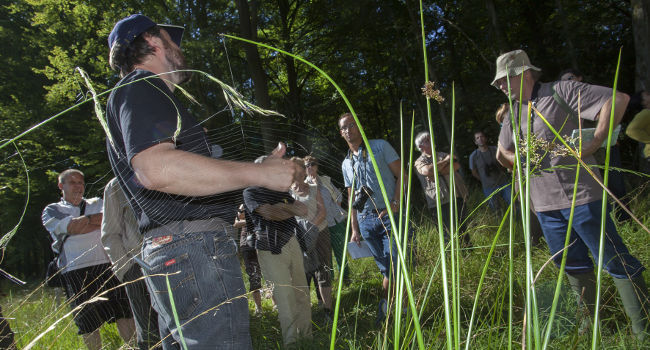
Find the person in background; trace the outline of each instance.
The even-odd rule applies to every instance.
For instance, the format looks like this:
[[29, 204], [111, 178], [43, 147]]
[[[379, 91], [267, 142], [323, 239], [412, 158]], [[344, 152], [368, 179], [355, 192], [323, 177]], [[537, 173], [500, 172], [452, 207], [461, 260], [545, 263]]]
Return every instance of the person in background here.
[[261, 281], [261, 271], [257, 256], [257, 252], [253, 246], [249, 242], [249, 234], [246, 223], [244, 206], [243, 204], [239, 206], [237, 216], [233, 225], [236, 229], [240, 229], [240, 253], [243, 259], [246, 273], [249, 277], [249, 290], [252, 296], [255, 306], [255, 313], [259, 315], [262, 311], [261, 290], [262, 286]]
[[334, 255], [339, 267], [339, 270], [344, 270], [343, 276], [344, 283], [349, 282], [349, 266], [347, 263], [345, 270], [343, 268], [343, 255], [346, 241], [345, 237], [346, 229], [347, 212], [341, 206], [342, 198], [342, 194], [340, 190], [334, 186], [330, 177], [325, 175], [318, 175], [319, 165], [318, 159], [312, 156], [304, 157], [307, 174], [307, 182], [311, 184], [317, 184], [326, 209], [326, 218], [330, 235], [331, 245]]
[[[307, 208], [307, 212], [305, 216], [296, 217], [297, 221], [305, 230], [304, 242], [305, 248], [305, 268], [308, 285], [313, 277], [316, 282], [320, 297], [322, 301], [325, 314], [329, 321], [333, 319], [332, 306], [332, 280], [330, 272], [332, 269], [332, 252], [328, 227], [326, 217], [326, 210], [323, 199], [316, 184], [309, 184], [305, 182], [306, 176], [306, 172], [304, 172], [304, 179], [301, 181], [299, 176], [297, 181], [292, 185], [290, 193], [295, 200], [303, 203]], [[303, 168], [306, 164], [302, 158], [294, 157], [291, 160]]]
[[[101, 349], [102, 345], [100, 327], [106, 322], [115, 322], [120, 335], [127, 345], [135, 333], [135, 328], [126, 291], [123, 287], [118, 287], [120, 283], [111, 270], [111, 263], [101, 243], [101, 225], [103, 217], [103, 202], [101, 198], [84, 199], [85, 187], [84, 174], [78, 169], [67, 169], [58, 175], [58, 188], [63, 192], [60, 202], [49, 204], [44, 210], [42, 216], [43, 224], [53, 239], [52, 249], [58, 253], [58, 266], [62, 274], [66, 294], [72, 309], [79, 308], [74, 314], [74, 321], [85, 344], [90, 350]], [[85, 303], [103, 292], [105, 300], [89, 303]]]
[[402, 180], [401, 161], [394, 149], [387, 141], [380, 139], [368, 140], [369, 144], [378, 166], [386, 193], [390, 201], [388, 205], [384, 202], [378, 178], [368, 151], [365, 147], [357, 124], [352, 114], [344, 113], [339, 117], [338, 126], [342, 137], [348, 145], [349, 151], [342, 163], [342, 170], [345, 186], [348, 191], [348, 197], [354, 198], [351, 210], [351, 236], [350, 241], [360, 244], [362, 236], [366, 242], [383, 277], [382, 285], [383, 293], [378, 305], [378, 311], [375, 325], [380, 326], [386, 318], [388, 310], [389, 279], [397, 265], [397, 259], [395, 239], [401, 239], [392, 225], [387, 210], [397, 213], [402, 192]]
[[[423, 132], [417, 134], [415, 141], [415, 146], [422, 153], [416, 160], [414, 166], [420, 182], [425, 193], [428, 207], [431, 210], [433, 218], [437, 221], [437, 216], [436, 185], [433, 164], [431, 141], [429, 132]], [[450, 205], [453, 203], [449, 192], [450, 174], [450, 155], [444, 152], [438, 151], [436, 153], [440, 196], [441, 210], [445, 240], [448, 241], [450, 233]], [[460, 164], [454, 160], [455, 201], [458, 215], [457, 222], [460, 226], [457, 230], [462, 245], [467, 246], [471, 246], [471, 239], [464, 229], [466, 216], [466, 207], [465, 203], [468, 197], [469, 193], [463, 179], [459, 172]]]
[[[309, 288], [307, 284], [303, 260], [303, 253], [297, 236], [303, 232], [296, 221], [295, 216], [307, 216], [307, 208], [303, 203], [294, 200], [287, 191], [275, 191], [257, 186], [245, 188], [243, 195], [247, 228], [248, 232], [253, 234], [251, 245], [257, 249], [258, 259], [264, 279], [272, 285], [274, 298], [277, 307], [284, 345], [292, 344], [302, 338], [307, 339], [312, 337], [311, 318], [311, 306]], [[286, 145], [280, 144], [277, 152], [269, 157], [261, 155], [254, 163], [261, 164], [283, 156], [286, 151]], [[300, 170], [298, 170], [296, 181], [304, 181], [304, 177], [300, 178]]]
[[501, 206], [494, 196], [500, 195], [505, 202], [509, 205], [511, 200], [511, 190], [505, 170], [496, 160], [497, 147], [488, 145], [485, 133], [481, 129], [474, 132], [474, 142], [478, 147], [470, 154], [469, 161], [469, 165], [473, 176], [481, 183], [484, 195], [487, 197], [491, 196], [488, 202], [489, 206], [493, 211], [497, 211]]
[[150, 298], [141, 269], [135, 261], [134, 257], [140, 258], [140, 252], [142, 245], [142, 236], [139, 232], [134, 214], [115, 177], [105, 187], [104, 196], [103, 217], [101, 225], [101, 240], [105, 251], [111, 261], [114, 274], [124, 284], [135, 322], [137, 343], [140, 350], [153, 349], [161, 349], [158, 322], [158, 315], [152, 307]]
[[565, 81], [572, 81], [583, 82], [583, 74], [577, 69], [571, 68], [569, 68], [564, 70], [558, 75], [558, 80]]

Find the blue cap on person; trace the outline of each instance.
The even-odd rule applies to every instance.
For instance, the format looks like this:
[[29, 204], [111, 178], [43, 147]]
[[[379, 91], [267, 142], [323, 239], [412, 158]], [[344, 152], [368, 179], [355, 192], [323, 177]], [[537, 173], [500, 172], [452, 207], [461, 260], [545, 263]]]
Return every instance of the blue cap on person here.
[[122, 19], [116, 23], [108, 38], [108, 45], [112, 55], [119, 53], [113, 50], [118, 50], [120, 51], [129, 46], [134, 39], [149, 29], [157, 25], [165, 29], [175, 43], [180, 47], [184, 28], [181, 26], [162, 24], [157, 24], [148, 17], [141, 14], [134, 14]]

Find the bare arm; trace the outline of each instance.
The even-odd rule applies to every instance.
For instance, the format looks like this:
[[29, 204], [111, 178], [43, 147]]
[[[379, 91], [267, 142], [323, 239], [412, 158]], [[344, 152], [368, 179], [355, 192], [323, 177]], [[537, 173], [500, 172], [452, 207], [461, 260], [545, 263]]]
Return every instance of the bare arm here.
[[[598, 116], [596, 128], [594, 135], [594, 139], [587, 145], [583, 145], [582, 154], [584, 156], [590, 155], [596, 152], [603, 143], [607, 136], [610, 122], [610, 117], [612, 105], [612, 101], [610, 98], [602, 107]], [[616, 92], [616, 97], [614, 113], [614, 127], [616, 127], [620, 122], [623, 116], [630, 98], [626, 93]]]
[[172, 143], [162, 143], [151, 147], [135, 155], [131, 160], [131, 164], [139, 181], [145, 188], [168, 193], [192, 196], [203, 196], [240, 189], [251, 186], [259, 186], [278, 191], [287, 191], [294, 179], [298, 165], [285, 159], [275, 158], [270, 158], [259, 164], [228, 161], [215, 159], [188, 152], [177, 150]]
[[[399, 159], [389, 164], [388, 163], [389, 168], [396, 179], [396, 183], [394, 191], [392, 198], [388, 198], [391, 200], [390, 206], [392, 211], [395, 212], [399, 210], [399, 203], [402, 193], [403, 185], [402, 181], [403, 177], [403, 173], [401, 167], [401, 162]], [[397, 204], [394, 203], [397, 202]]]
[[496, 158], [499, 163], [506, 168], [512, 170], [515, 158], [515, 153], [509, 150], [506, 150], [499, 142], [496, 154]]
[[291, 204], [284, 203], [268, 204], [264, 204], [255, 209], [256, 212], [268, 220], [277, 221], [282, 221], [290, 218], [296, 216], [305, 216], [307, 213], [307, 207], [302, 203], [297, 201]]
[[[359, 229], [357, 217], [357, 213], [356, 209], [350, 208], [351, 222], [351, 231], [350, 242], [354, 242], [360, 245], [361, 237], [359, 233]], [[349, 198], [353, 198], [353, 194], [350, 187], [347, 188]]]
[[103, 217], [103, 213], [95, 213], [97, 214], [86, 215], [77, 217], [71, 219], [67, 227], [67, 235], [83, 234], [94, 231], [101, 228], [101, 222]]
[[472, 168], [474, 169], [471, 169], [472, 174], [476, 179], [480, 181], [480, 176], [477, 170], [475, 169], [477, 168]]
[[321, 224], [326, 218], [326, 210], [325, 208], [323, 199], [320, 193], [320, 191], [316, 191], [317, 197], [316, 195], [317, 201], [317, 212], [313, 224], [317, 226]]

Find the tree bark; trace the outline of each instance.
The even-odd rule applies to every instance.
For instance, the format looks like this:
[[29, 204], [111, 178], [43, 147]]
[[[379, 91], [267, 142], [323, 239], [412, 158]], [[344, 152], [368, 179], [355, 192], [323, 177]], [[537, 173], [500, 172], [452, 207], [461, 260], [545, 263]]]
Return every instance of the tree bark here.
[[497, 46], [499, 51], [497, 54], [508, 51], [509, 48], [504, 38], [504, 36], [499, 24], [496, 12], [495, 5], [493, 0], [486, 0], [486, 7], [489, 15], [492, 28]]
[[636, 91], [646, 90], [650, 90], [650, 4], [650, 0], [631, 0], [632, 14], [632, 23], [634, 39], [636, 59], [635, 78], [635, 87]]
[[[250, 44], [244, 44], [244, 49], [246, 56], [247, 64], [253, 83], [255, 102], [258, 106], [267, 109], [271, 108], [271, 105], [266, 74], [263, 68], [261, 59], [256, 45]], [[239, 15], [240, 23], [240, 33], [243, 38], [255, 41], [257, 41], [257, 12], [258, 8], [256, 0], [252, 0], [249, 7], [249, 0], [237, 0], [236, 3]], [[275, 146], [277, 141], [272, 133], [273, 127], [273, 119], [269, 116], [259, 116], [261, 119], [261, 131], [265, 152], [269, 153]]]
[[556, 0], [556, 5], [560, 21], [562, 22], [562, 32], [566, 43], [567, 53], [572, 68], [579, 69], [576, 57], [575, 49], [573, 44], [572, 37], [567, 18], [566, 14], [563, 8], [563, 0]]

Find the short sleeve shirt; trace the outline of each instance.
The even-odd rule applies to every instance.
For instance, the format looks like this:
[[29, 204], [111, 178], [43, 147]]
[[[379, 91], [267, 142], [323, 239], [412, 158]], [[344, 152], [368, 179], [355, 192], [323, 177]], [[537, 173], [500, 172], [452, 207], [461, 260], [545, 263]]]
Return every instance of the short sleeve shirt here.
[[[436, 195], [436, 183], [433, 176], [429, 177], [423, 175], [416, 169], [418, 169], [424, 166], [432, 165], [432, 157], [423, 153], [416, 159], [414, 166], [415, 166], [416, 171], [415, 171], [424, 191], [428, 208], [434, 208], [437, 206]], [[449, 174], [442, 174], [439, 172], [438, 177], [440, 184], [439, 188], [441, 205], [449, 203], [450, 199], [449, 190], [449, 185], [450, 181]], [[455, 185], [455, 190], [456, 198], [465, 199], [468, 195], [468, 191], [460, 174], [457, 170], [454, 175]], [[437, 162], [443, 160], [449, 154], [439, 151], [436, 152]]]
[[[577, 114], [580, 118], [590, 121], [595, 121], [602, 107], [612, 96], [612, 89], [606, 87], [591, 85], [573, 81], [561, 81], [553, 83], [537, 83], [534, 88], [531, 102], [556, 130], [563, 136], [570, 136], [573, 130], [578, 128]], [[531, 176], [531, 195], [535, 210], [540, 212], [570, 208], [573, 194], [577, 162], [572, 156], [553, 156], [549, 151], [545, 155], [540, 151], [541, 158], [537, 169]], [[499, 138], [499, 143], [507, 150], [513, 151], [519, 140], [525, 138], [527, 126], [526, 118], [518, 118], [516, 113], [514, 118], [516, 127], [514, 137], [511, 118], [505, 118]], [[585, 170], [581, 168], [576, 196], [576, 205], [581, 205], [602, 199], [602, 188]], [[553, 147], [564, 147], [559, 141], [555, 140], [555, 136], [539, 116], [533, 113], [531, 127], [536, 137], [550, 142]], [[570, 115], [553, 97], [553, 87], [561, 99], [574, 111], [575, 115]], [[588, 164], [597, 164], [593, 156], [589, 156], [582, 159]], [[599, 176], [598, 168], [590, 168]], [[522, 109], [527, 110], [526, 104]]]
[[107, 138], [107, 149], [112, 168], [134, 211], [141, 232], [175, 221], [190, 220], [201, 220], [216, 217], [229, 221], [236, 216], [236, 205], [239, 195], [236, 191], [212, 196], [197, 197], [176, 195], [146, 189], [137, 179], [131, 165], [132, 158], [137, 154], [155, 145], [165, 142], [172, 142], [177, 149], [209, 157], [212, 149], [201, 126], [169, 89], [162, 79], [147, 71], [135, 70], [121, 80], [108, 98], [106, 117], [113, 144]]
[[288, 203], [292, 203], [296, 200], [287, 192], [282, 192], [274, 191], [261, 187], [254, 186], [246, 188], [243, 193], [244, 206], [245, 206], [246, 225], [247, 232], [257, 234], [257, 239], [254, 247], [259, 250], [270, 251], [274, 254], [280, 254], [282, 248], [296, 232], [298, 225], [295, 218], [291, 217], [285, 220], [279, 221], [268, 220], [258, 213], [256, 209], [265, 204]]
[[498, 186], [500, 187], [506, 183], [507, 179], [503, 168], [497, 163], [496, 156], [497, 147], [493, 146], [488, 146], [488, 151], [484, 152], [478, 149], [471, 153], [469, 161], [470, 170], [476, 170], [479, 174], [480, 179], [483, 189], [492, 189]]
[[[355, 185], [355, 189], [361, 188], [361, 186], [368, 186], [373, 192], [372, 197], [366, 201], [363, 212], [374, 209], [380, 211], [386, 208], [381, 192], [379, 181], [374, 170], [369, 154], [362, 143], [356, 156], [351, 151], [342, 163], [342, 169], [345, 187], [350, 188], [356, 174]], [[396, 180], [388, 165], [393, 162], [400, 159], [393, 147], [387, 141], [379, 139], [369, 140], [369, 145], [376, 160], [383, 183], [390, 200], [394, 192]]]

